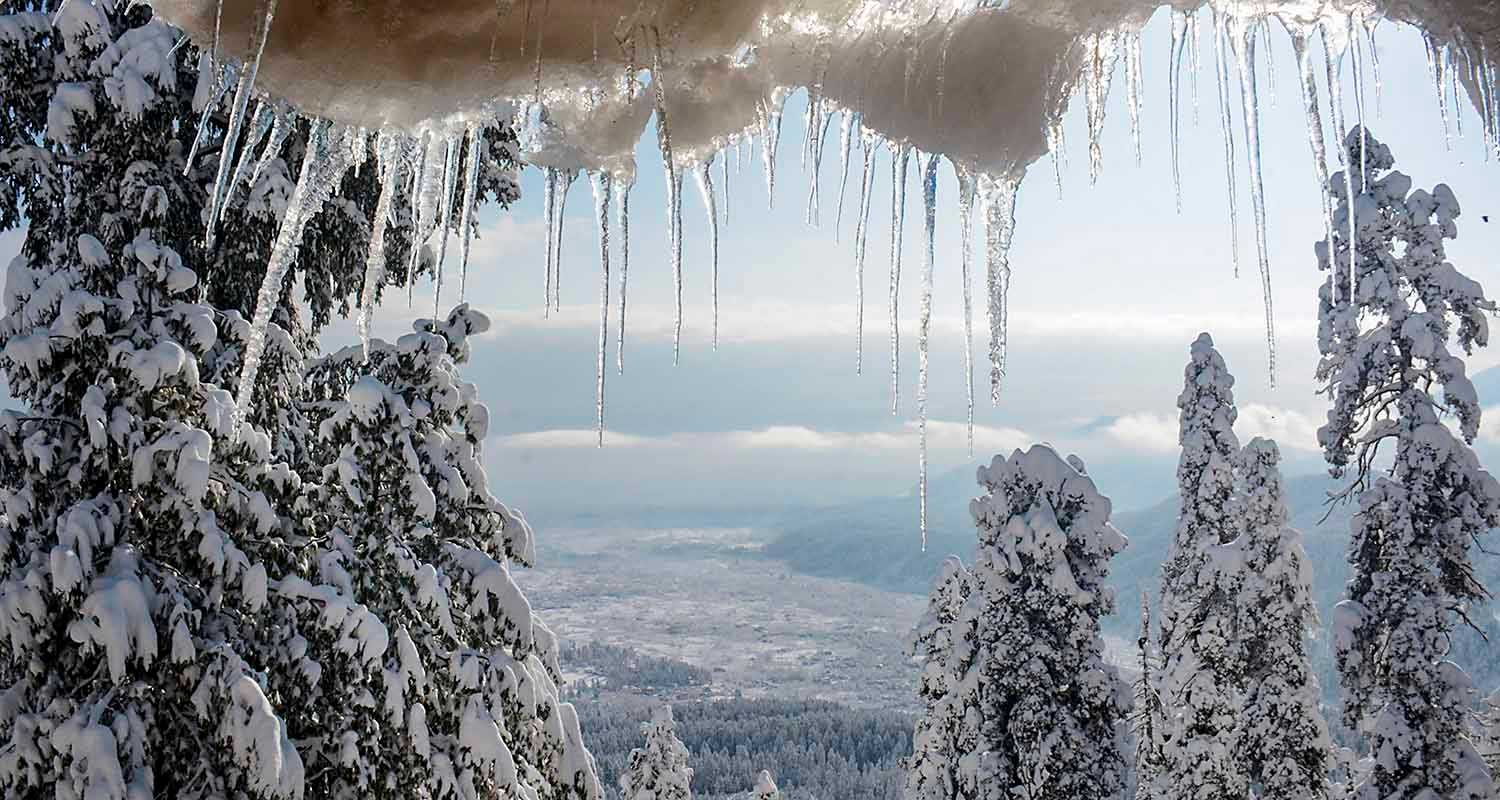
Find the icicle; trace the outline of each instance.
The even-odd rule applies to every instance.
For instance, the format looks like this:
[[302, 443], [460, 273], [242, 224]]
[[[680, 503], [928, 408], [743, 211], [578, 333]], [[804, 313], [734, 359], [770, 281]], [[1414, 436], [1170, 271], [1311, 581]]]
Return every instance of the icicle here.
[[261, 176], [272, 160], [278, 157], [283, 146], [295, 127], [295, 112], [284, 105], [278, 105], [273, 123], [265, 146], [248, 180], [248, 186], [252, 188], [258, 184]]
[[544, 179], [544, 225], [546, 233], [544, 272], [544, 302], [543, 307], [544, 317], [550, 314], [552, 293], [552, 281], [556, 239], [554, 232], [557, 214], [556, 205], [556, 190], [558, 178], [558, 172], [555, 168], [547, 167], [543, 169]]
[[1382, 102], [1383, 88], [1379, 58], [1375, 35], [1379, 22], [1379, 17], [1371, 15], [1364, 18], [1364, 25], [1367, 36], [1372, 68], [1372, 73], [1375, 85], [1375, 93], [1376, 115], [1378, 119], [1383, 116]]
[[484, 131], [480, 125], [474, 125], [468, 129], [465, 162], [464, 193], [460, 218], [461, 237], [460, 302], [466, 297], [466, 280], [472, 241], [472, 229], [475, 223], [474, 215], [478, 191], [479, 164], [481, 157]]
[[620, 183], [619, 189], [615, 194], [617, 205], [617, 218], [620, 231], [620, 302], [617, 341], [617, 367], [620, 374], [624, 373], [624, 359], [626, 308], [626, 296], [629, 261], [629, 199], [634, 180], [633, 175], [628, 178], [617, 177]]
[[1060, 201], [1063, 196], [1063, 183], [1062, 168], [1065, 161], [1065, 142], [1063, 128], [1060, 123], [1052, 123], [1047, 130], [1048, 147], [1054, 175], [1054, 179], [1057, 195]]
[[370, 324], [379, 289], [385, 283], [386, 271], [385, 238], [401, 178], [401, 168], [406, 156], [403, 151], [410, 148], [412, 144], [382, 133], [377, 144], [378, 162], [381, 181], [381, 190], [373, 218], [357, 325], [364, 358], [369, 358]]
[[434, 269], [434, 302], [433, 321], [443, 319], [441, 312], [441, 297], [443, 281], [443, 268], [445, 262], [453, 211], [453, 200], [457, 189], [459, 153], [462, 147], [462, 139], [455, 135], [451, 135], [446, 138], [442, 186], [443, 195], [441, 199], [439, 215], [436, 226], [436, 231], [439, 241], [437, 260]]
[[1220, 122], [1225, 148], [1225, 164], [1227, 185], [1232, 257], [1235, 277], [1239, 276], [1239, 255], [1234, 158], [1234, 141], [1228, 83], [1228, 65], [1225, 50], [1227, 45], [1225, 32], [1217, 9], [1211, 9], [1214, 32], [1215, 70], [1219, 102]]
[[820, 101], [814, 122], [816, 129], [813, 133], [814, 137], [809, 143], [811, 162], [811, 169], [806, 222], [814, 227], [820, 224], [820, 201], [821, 163], [825, 140], [831, 119], [826, 107], [828, 101]]
[[231, 441], [237, 441], [240, 429], [250, 415], [258, 373], [272, 316], [279, 303], [286, 274], [298, 251], [306, 224], [320, 209], [335, 189], [348, 164], [347, 130], [329, 131], [327, 122], [318, 122], [310, 135], [299, 179], [290, 198], [270, 254], [266, 272], [258, 294], [250, 331], [246, 342], [238, 385]]
[[1169, 71], [1169, 124], [1171, 163], [1176, 209], [1179, 215], [1182, 211], [1182, 196], [1180, 162], [1180, 70], [1189, 23], [1187, 13], [1174, 10], [1171, 15], [1170, 24]]
[[610, 227], [609, 220], [612, 190], [612, 179], [609, 173], [601, 171], [594, 176], [593, 185], [601, 268], [598, 343], [596, 370], [596, 427], [599, 447], [603, 446], [605, 418], [605, 383], [608, 337], [608, 318], [610, 286]]
[[408, 296], [408, 308], [412, 307], [414, 300], [415, 271], [425, 239], [421, 232], [422, 204], [422, 197], [430, 181], [430, 160], [433, 147], [429, 133], [424, 132], [420, 145], [415, 153], [409, 196], [410, 202], [410, 220], [412, 228], [412, 238], [406, 274], [406, 285]]
[[937, 175], [940, 155], [928, 155], [923, 177], [923, 198], [925, 213], [925, 242], [919, 327], [919, 379], [917, 399], [919, 424], [919, 513], [923, 552], [925, 552], [927, 531], [927, 420], [928, 348], [931, 317], [934, 270]]
[[973, 203], [975, 190], [974, 179], [967, 169], [957, 163], [953, 163], [958, 186], [960, 217], [960, 256], [963, 305], [964, 343], [964, 357], [967, 407], [966, 430], [967, 451], [969, 456], [973, 456], [973, 427], [974, 405], [972, 307], [972, 280], [971, 276]]
[[712, 158], [697, 165], [695, 172], [698, 186], [707, 216], [710, 232], [710, 244], [712, 269], [711, 276], [712, 316], [712, 349], [717, 352], [718, 334], [718, 325], [719, 241], [718, 216], [711, 172]]
[[[1238, 62], [1241, 85], [1242, 109], [1256, 237], [1256, 244], [1263, 294], [1268, 360], [1269, 383], [1274, 389], [1276, 377], [1276, 360], [1273, 301], [1266, 231], [1266, 221], [1259, 133], [1259, 102], [1255, 58], [1256, 39], [1254, 29], [1247, 26], [1238, 32], [1238, 46], [1234, 48]], [[1231, 38], [1231, 46], [1237, 43]]]
[[1318, 183], [1318, 193], [1321, 199], [1326, 240], [1332, 247], [1333, 233], [1331, 198], [1328, 189], [1329, 180], [1324, 135], [1314, 74], [1307, 45], [1306, 33], [1300, 30], [1294, 30], [1291, 35], [1297, 66], [1308, 136], [1314, 163], [1315, 173]]
[[668, 243], [674, 281], [674, 321], [673, 364], [679, 363], [682, 322], [682, 255], [681, 200], [681, 178], [678, 173], [672, 147], [670, 126], [667, 109], [660, 34], [657, 30], [653, 57], [652, 78], [659, 145], [666, 175], [668, 224]]
[[214, 248], [215, 230], [221, 209], [227, 198], [229, 181], [242, 128], [249, 101], [253, 93], [256, 77], [277, 5], [277, 0], [262, 0], [257, 5], [260, 22], [255, 28], [252, 44], [254, 55], [250, 63], [242, 67], [225, 134], [220, 146], [219, 163], [210, 201], [210, 206], [206, 224], [205, 247], [210, 250]]
[[[212, 90], [208, 101], [202, 110], [199, 122], [194, 139], [190, 147], [183, 171], [184, 176], [190, 175], [195, 163], [209, 123], [213, 116], [213, 112], [227, 91], [233, 72], [232, 68], [226, 65], [222, 70], [219, 78]], [[204, 79], [200, 74], [200, 80]]]
[[1090, 172], [1091, 182], [1097, 180], [1103, 165], [1101, 144], [1104, 127], [1107, 100], [1114, 67], [1118, 56], [1114, 32], [1091, 36], [1089, 65], [1086, 69], [1084, 87], [1090, 147]]
[[1136, 164], [1138, 168], [1142, 161], [1140, 119], [1142, 88], [1141, 49], [1139, 32], [1126, 35], [1125, 57], [1126, 61], [1127, 97]]
[[985, 223], [985, 248], [988, 298], [988, 317], [990, 328], [990, 384], [992, 405], [998, 405], [1006, 370], [1008, 339], [1008, 295], [1011, 273], [1009, 262], [1009, 252], [1013, 238], [1015, 203], [1020, 181], [1009, 177], [981, 176], [978, 186]]
[[[261, 101], [258, 105], [249, 135], [245, 142], [225, 190], [226, 199], [248, 175], [254, 160], [254, 152], [263, 140], [276, 118], [276, 114], [265, 101]], [[224, 201], [218, 209], [217, 219], [221, 224], [228, 204]]]
[[889, 326], [891, 369], [891, 414], [896, 415], [899, 407], [899, 357], [900, 345], [899, 322], [899, 293], [902, 259], [908, 169], [911, 152], [909, 145], [899, 144], [892, 156], [892, 194], [890, 235], [889, 316]]
[[[553, 311], [560, 311], [560, 295], [562, 252], [566, 215], [565, 211], [569, 192], [579, 175], [578, 170], [568, 169], [560, 172], [556, 204], [555, 237], [552, 289]], [[680, 232], [680, 218], [677, 226]]]
[[1463, 112], [1464, 106], [1462, 90], [1460, 89], [1458, 67], [1455, 61], [1452, 46], [1445, 46], [1442, 52], [1448, 76], [1452, 94], [1452, 104], [1456, 135], [1460, 139], [1464, 138], [1463, 121]]
[[1428, 59], [1435, 86], [1443, 128], [1445, 148], [1451, 151], [1451, 143], [1450, 120], [1447, 99], [1443, 52], [1437, 47], [1428, 34], [1424, 31], [1423, 40], [1427, 50]]
[[762, 158], [767, 190], [768, 208], [774, 208], [775, 173], [776, 161], [780, 135], [783, 110], [786, 94], [784, 89], [775, 89], [769, 99], [762, 102], [760, 116]]
[[839, 190], [834, 231], [835, 243], [838, 241], [850, 168], [853, 137], [853, 129], [854, 115], [852, 111], [845, 110], [841, 117], [839, 142], [841, 159]]
[[1201, 37], [1198, 13], [1195, 11], [1189, 15], [1190, 28], [1188, 38], [1190, 61], [1190, 73], [1191, 95], [1193, 106], [1193, 123], [1195, 127], [1199, 124], [1199, 102], [1198, 79], [1201, 68]]
[[1326, 25], [1320, 28], [1324, 52], [1325, 79], [1329, 88], [1331, 120], [1334, 126], [1335, 139], [1338, 144], [1335, 149], [1338, 163], [1344, 163], [1344, 151], [1341, 143], [1346, 132], [1343, 107], [1342, 84], [1340, 78], [1342, 66], [1343, 49], [1339, 48], [1337, 55], [1334, 54], [1333, 40]]
[[1347, 19], [1348, 40], [1352, 45], [1354, 53], [1353, 75], [1354, 79], [1354, 89], [1357, 124], [1361, 131], [1360, 183], [1363, 187], [1366, 182], [1366, 175], [1365, 140], [1363, 133], [1365, 127], [1364, 104], [1364, 75], [1361, 40], [1356, 35], [1352, 13]]
[[1267, 82], [1267, 89], [1271, 107], [1275, 109], [1277, 96], [1276, 87], [1276, 75], [1274, 55], [1270, 35], [1270, 27], [1268, 19], [1263, 19], [1258, 26], [1264, 47]]
[[722, 215], [723, 223], [728, 226], [730, 218], [730, 159], [727, 154], [729, 150], [720, 150], [718, 157], [721, 164], [721, 180], [723, 191]]
[[864, 150], [861, 183], [859, 198], [859, 217], [856, 224], [855, 245], [856, 301], [856, 374], [862, 374], [863, 347], [864, 297], [864, 269], [872, 191], [874, 178], [873, 161], [877, 145], [873, 132], [864, 132], [861, 136]]

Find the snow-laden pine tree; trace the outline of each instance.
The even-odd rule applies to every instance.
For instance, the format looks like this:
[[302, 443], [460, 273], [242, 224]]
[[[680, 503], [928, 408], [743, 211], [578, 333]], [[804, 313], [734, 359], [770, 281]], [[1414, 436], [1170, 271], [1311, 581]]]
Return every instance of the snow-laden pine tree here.
[[[488, 323], [465, 308], [363, 361], [344, 353], [307, 365], [316, 329], [358, 289], [364, 267], [348, 254], [366, 252], [374, 170], [344, 178], [297, 257], [311, 323], [304, 326], [287, 284], [278, 301], [252, 416], [232, 439], [235, 390], [269, 241], [285, 210], [289, 176], [312, 142], [305, 123], [286, 116], [276, 150], [240, 143], [256, 170], [233, 190], [215, 250], [205, 248], [202, 233], [225, 112], [209, 110], [197, 159], [189, 159], [202, 108], [222, 89], [195, 79], [200, 57], [144, 5], [74, 0], [62, 6], [0, 0], [0, 226], [27, 225], [21, 255], [8, 266], [0, 327], [0, 370], [24, 409], [0, 414], [0, 785], [7, 797], [148, 798], [472, 798], [500, 793], [537, 798], [596, 798], [600, 791], [570, 708], [557, 701], [555, 647], [508, 577], [508, 563], [531, 559], [530, 530], [490, 496], [479, 456], [486, 412], [455, 370], [467, 353], [466, 336]], [[494, 148], [491, 195], [508, 180]], [[404, 461], [400, 472], [375, 449], [382, 440]]]
[[1143, 592], [1141, 598], [1141, 613], [1140, 630], [1137, 642], [1137, 662], [1141, 671], [1133, 687], [1134, 706], [1132, 716], [1135, 745], [1134, 774], [1136, 800], [1155, 800], [1169, 796], [1163, 781], [1162, 742], [1162, 725], [1166, 717], [1159, 688], [1160, 676], [1160, 659], [1153, 645], [1149, 593]]
[[758, 774], [755, 786], [750, 796], [754, 800], [782, 800], [783, 795], [768, 770], [763, 770]]
[[[1470, 605], [1489, 596], [1476, 577], [1470, 555], [1479, 534], [1500, 524], [1500, 485], [1481, 465], [1469, 445], [1479, 430], [1481, 407], [1461, 357], [1448, 350], [1451, 341], [1465, 352], [1488, 343], [1487, 315], [1497, 310], [1478, 284], [1446, 261], [1443, 241], [1457, 236], [1458, 202], [1447, 185], [1413, 190], [1411, 179], [1396, 170], [1389, 148], [1356, 127], [1343, 142], [1350, 177], [1336, 175], [1328, 185], [1336, 204], [1333, 241], [1317, 245], [1320, 267], [1332, 275], [1321, 291], [1319, 342], [1323, 357], [1316, 374], [1333, 405], [1318, 436], [1335, 477], [1354, 472], [1350, 493], [1359, 492], [1349, 552], [1352, 573], [1345, 600], [1334, 609], [1334, 647], [1345, 691], [1344, 722], [1366, 736], [1374, 764], [1354, 793], [1359, 800], [1426, 797], [1453, 800], [1494, 796], [1495, 783], [1474, 746], [1473, 687], [1464, 671], [1447, 658], [1451, 633]], [[1389, 467], [1379, 468], [1377, 457], [1390, 458]]]
[[1106, 585], [1109, 559], [1127, 544], [1110, 522], [1111, 503], [1099, 492], [1076, 456], [1065, 460], [1048, 445], [1036, 445], [980, 468], [977, 475], [985, 494], [970, 503], [979, 538], [969, 594], [960, 613], [958, 625], [971, 629], [973, 658], [953, 685], [965, 702], [978, 736], [969, 751], [958, 753], [958, 788], [954, 796], [995, 800], [1025, 797], [1035, 800], [1098, 800], [1117, 796], [1124, 786], [1130, 687], [1104, 659], [1099, 620], [1114, 610], [1113, 590]]
[[1180, 510], [1173, 542], [1163, 568], [1160, 630], [1162, 719], [1155, 723], [1161, 730], [1162, 778], [1174, 796], [1189, 800], [1206, 800], [1245, 795], [1248, 786], [1245, 765], [1238, 757], [1237, 724], [1243, 682], [1241, 644], [1237, 635], [1235, 598], [1240, 588], [1235, 540], [1240, 532], [1232, 511], [1235, 488], [1235, 462], [1241, 449], [1232, 427], [1237, 415], [1233, 397], [1234, 379], [1208, 333], [1202, 333], [1192, 344], [1179, 399], [1181, 452], [1177, 473]]
[[971, 589], [972, 576], [957, 557], [948, 557], [929, 597], [928, 608], [917, 627], [911, 654], [922, 663], [919, 694], [925, 709], [915, 726], [912, 755], [903, 762], [906, 773], [905, 797], [909, 800], [948, 800], [965, 796], [959, 766], [959, 757], [973, 752], [977, 739], [977, 703], [972, 691], [974, 684], [960, 685], [974, 657], [972, 621], [959, 619]]
[[640, 726], [645, 740], [644, 747], [632, 749], [625, 771], [619, 779], [622, 800], [690, 800], [693, 770], [688, 766], [689, 751], [676, 735], [674, 718], [670, 706], [664, 705], [653, 710], [651, 719]]
[[1235, 599], [1241, 615], [1238, 628], [1243, 650], [1245, 685], [1238, 737], [1241, 757], [1257, 796], [1271, 800], [1317, 800], [1328, 796], [1332, 746], [1326, 724], [1319, 707], [1319, 688], [1306, 645], [1317, 616], [1312, 594], [1311, 567], [1302, 546], [1300, 533], [1290, 527], [1279, 463], [1280, 453], [1274, 441], [1255, 437], [1242, 451], [1236, 512], [1243, 531], [1238, 541], [1243, 561], [1241, 594]]

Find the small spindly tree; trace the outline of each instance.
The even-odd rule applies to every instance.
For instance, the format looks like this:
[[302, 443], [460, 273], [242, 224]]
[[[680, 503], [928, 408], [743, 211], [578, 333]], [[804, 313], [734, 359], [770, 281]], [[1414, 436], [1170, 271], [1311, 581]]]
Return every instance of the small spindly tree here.
[[[1476, 577], [1470, 555], [1480, 534], [1500, 524], [1500, 484], [1482, 468], [1469, 445], [1479, 430], [1481, 406], [1462, 359], [1448, 349], [1453, 342], [1465, 352], [1488, 343], [1487, 315], [1497, 309], [1479, 285], [1447, 262], [1443, 242], [1457, 236], [1458, 202], [1447, 185], [1413, 190], [1411, 179], [1395, 170], [1391, 150], [1359, 127], [1342, 143], [1350, 173], [1336, 175], [1328, 186], [1336, 202], [1332, 241], [1319, 242], [1316, 255], [1331, 279], [1321, 288], [1318, 379], [1333, 405], [1318, 437], [1335, 476], [1353, 475], [1346, 495], [1358, 495], [1348, 555], [1352, 570], [1346, 597], [1335, 609], [1333, 646], [1344, 687], [1344, 723], [1366, 735], [1373, 763], [1353, 794], [1359, 800], [1424, 797], [1460, 800], [1493, 796], [1496, 784], [1474, 745], [1473, 687], [1466, 673], [1448, 658], [1452, 632], [1471, 604], [1485, 600], [1489, 593]], [[1387, 468], [1376, 467], [1382, 452], [1391, 458]]]
[[671, 707], [664, 705], [654, 710], [651, 719], [640, 726], [646, 741], [643, 747], [632, 750], [625, 772], [620, 776], [621, 800], [692, 800], [691, 783], [693, 771], [688, 765], [689, 751], [677, 736]]
[[1244, 672], [1246, 681], [1239, 733], [1241, 756], [1258, 796], [1272, 800], [1313, 800], [1328, 797], [1332, 746], [1318, 702], [1320, 693], [1306, 645], [1317, 615], [1312, 596], [1310, 564], [1302, 547], [1300, 533], [1289, 526], [1277, 446], [1273, 441], [1257, 437], [1244, 447], [1241, 459], [1237, 512], [1243, 531], [1239, 540], [1244, 565], [1242, 590], [1236, 602], [1241, 618], [1238, 626], [1245, 656]]
[[1020, 796], [1040, 800], [1101, 800], [1116, 797], [1124, 787], [1130, 687], [1104, 659], [1099, 619], [1114, 611], [1114, 592], [1106, 584], [1109, 559], [1127, 543], [1109, 521], [1111, 507], [1074, 456], [1065, 461], [1049, 446], [1037, 445], [980, 468], [977, 475], [985, 494], [970, 503], [979, 538], [970, 592], [959, 615], [960, 626], [972, 628], [974, 657], [953, 684], [970, 705], [963, 710], [978, 732], [971, 749], [957, 754], [959, 788], [955, 796], [998, 800]]

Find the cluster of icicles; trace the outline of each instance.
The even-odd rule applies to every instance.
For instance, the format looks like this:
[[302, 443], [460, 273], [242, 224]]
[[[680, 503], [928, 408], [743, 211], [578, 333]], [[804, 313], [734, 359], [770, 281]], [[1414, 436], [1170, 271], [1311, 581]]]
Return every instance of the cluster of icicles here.
[[[307, 223], [318, 212], [347, 170], [359, 168], [374, 155], [380, 186], [357, 325], [367, 348], [375, 292], [388, 276], [384, 234], [401, 188], [411, 199], [416, 238], [405, 270], [409, 287], [425, 242], [436, 233], [435, 316], [441, 304], [449, 225], [456, 212], [461, 236], [459, 296], [465, 289], [482, 133], [478, 122], [462, 130], [372, 131], [318, 120], [268, 264], [245, 357], [238, 401], [239, 421], [248, 414], [270, 315]], [[834, 231], [849, 207], [854, 215], [855, 370], [862, 370], [866, 255], [880, 151], [889, 154], [889, 337], [892, 414], [899, 412], [898, 297], [910, 167], [917, 161], [924, 213], [918, 343], [919, 375], [916, 402], [919, 424], [921, 529], [926, 533], [928, 343], [931, 322], [939, 153], [927, 153], [864, 126], [858, 109], [838, 108], [810, 85], [802, 161], [809, 177], [805, 218], [815, 226], [821, 219], [820, 167], [832, 121], [839, 117], [837, 147], [841, 162]], [[723, 139], [717, 154], [688, 160], [673, 153], [671, 116], [660, 81], [645, 86], [631, 70], [628, 92], [652, 91], [667, 189], [667, 237], [675, 286], [674, 363], [682, 332], [682, 201], [684, 176], [692, 173], [706, 210], [712, 257], [713, 341], [717, 347], [718, 287], [718, 226], [729, 219], [730, 161], [738, 172], [760, 146], [768, 200], [774, 197], [785, 88], [760, 105], [754, 127]], [[1335, 131], [1365, 120], [1367, 71], [1372, 75], [1377, 110], [1381, 79], [1373, 40], [1377, 17], [1349, 17], [1304, 24], [1279, 17], [1292, 40], [1313, 165], [1328, 234], [1332, 233], [1331, 201], [1322, 190], [1329, 178], [1318, 72], [1325, 83], [1326, 108]], [[1233, 113], [1237, 83], [1242, 141], [1248, 172], [1271, 377], [1275, 381], [1275, 342], [1260, 157], [1257, 47], [1269, 45], [1270, 16], [1231, 15], [1211, 6], [1208, 14], [1229, 197], [1229, 226], [1238, 265], [1235, 183], [1238, 170]], [[991, 402], [998, 403], [1006, 370], [1008, 263], [1019, 174], [987, 174], [955, 161], [958, 189], [970, 452], [973, 440], [971, 244], [976, 203], [983, 222]], [[206, 234], [210, 244], [231, 188], [256, 174], [281, 149], [295, 119], [283, 104], [261, 97], [250, 112], [260, 54], [275, 11], [275, 0], [263, 0], [264, 17], [252, 50], [256, 59], [238, 66], [213, 67], [231, 109]], [[618, 265], [616, 368], [623, 372], [633, 170], [601, 170], [588, 176], [593, 192], [600, 266], [596, 422], [600, 446], [603, 442], [613, 263]], [[1129, 114], [1138, 161], [1143, 68], [1138, 27], [1089, 36], [1084, 71], [1077, 85], [1085, 103], [1091, 176], [1103, 166], [1100, 140], [1112, 73], [1123, 56]], [[1462, 133], [1462, 85], [1469, 87], [1480, 117], [1487, 152], [1500, 152], [1500, 76], [1487, 53], [1426, 40], [1444, 127]], [[1172, 175], [1181, 209], [1179, 150], [1182, 64], [1189, 63], [1194, 118], [1198, 111], [1197, 81], [1203, 48], [1199, 14], [1173, 10], [1171, 18], [1169, 86]], [[558, 309], [564, 207], [578, 170], [544, 167], [547, 244], [543, 308]], [[1059, 182], [1063, 131], [1055, 122], [1046, 132]], [[547, 116], [538, 94], [517, 123], [522, 130]], [[1353, 121], [1348, 117], [1341, 85], [1347, 64], [1353, 77]], [[853, 164], [859, 165], [856, 200], [846, 205], [846, 189]], [[1321, 37], [1325, 63], [1315, 64], [1308, 45]], [[1275, 93], [1275, 72], [1267, 68], [1268, 91]], [[467, 148], [464, 174], [458, 174], [459, 154]], [[660, 74], [660, 45], [650, 67]], [[452, 207], [461, 180], [461, 207]]]

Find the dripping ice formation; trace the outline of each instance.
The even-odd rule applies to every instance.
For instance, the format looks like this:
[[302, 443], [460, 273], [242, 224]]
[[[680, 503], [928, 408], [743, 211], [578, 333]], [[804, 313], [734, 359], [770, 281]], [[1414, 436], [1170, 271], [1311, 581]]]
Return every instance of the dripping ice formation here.
[[[769, 202], [773, 204], [784, 103], [796, 90], [809, 92], [803, 160], [811, 163], [806, 215], [819, 217], [818, 167], [834, 114], [840, 117], [837, 227], [842, 220], [856, 135], [864, 153], [855, 208], [856, 338], [862, 335], [864, 264], [876, 151], [891, 154], [891, 409], [899, 410], [897, 306], [908, 159], [917, 154], [924, 200], [940, 158], [967, 178], [964, 233], [978, 209], [983, 225], [992, 402], [998, 402], [1005, 373], [1007, 304], [1016, 191], [1028, 167], [1050, 152], [1056, 164], [1063, 156], [1062, 114], [1076, 98], [1086, 111], [1087, 156], [1094, 175], [1105, 165], [1100, 140], [1116, 63], [1121, 61], [1133, 142], [1163, 133], [1141, 129], [1142, 83], [1159, 80], [1168, 84], [1173, 183], [1178, 185], [1177, 141], [1189, 101], [1197, 124], [1199, 59], [1212, 69], [1231, 207], [1229, 237], [1239, 259], [1234, 183], [1250, 185], [1257, 263], [1267, 301], [1268, 361], [1275, 362], [1260, 168], [1260, 89], [1274, 102], [1274, 72], [1258, 87], [1256, 49], [1265, 47], [1276, 21], [1292, 40], [1313, 163], [1309, 191], [1329, 176], [1322, 121], [1330, 121], [1335, 135], [1367, 115], [1366, 73], [1373, 70], [1376, 109], [1381, 85], [1374, 50], [1361, 42], [1382, 19], [1411, 24], [1424, 30], [1437, 105], [1449, 136], [1478, 121], [1487, 149], [1500, 152], [1500, 4], [1480, 0], [1180, 0], [1171, 4], [1171, 51], [1165, 60], [1140, 51], [1140, 28], [1165, 5], [1158, 0], [753, 0], [706, 4], [683, 0], [449, 0], [370, 0], [357, 4], [286, 4], [270, 17], [265, 0], [152, 0], [157, 11], [215, 52], [203, 62], [205, 104], [231, 104], [208, 234], [233, 188], [280, 152], [299, 115], [316, 119], [323, 142], [306, 164], [265, 276], [268, 290], [284, 271], [306, 218], [320, 203], [320, 186], [361, 162], [374, 137], [385, 195], [407, 185], [418, 229], [410, 271], [425, 249], [439, 275], [449, 222], [456, 209], [463, 234], [461, 271], [467, 270], [474, 175], [454, 171], [460, 149], [475, 153], [479, 125], [515, 117], [523, 160], [545, 171], [549, 252], [544, 280], [545, 308], [560, 306], [559, 254], [567, 190], [581, 174], [612, 195], [618, 234], [619, 303], [615, 363], [623, 371], [629, 246], [629, 192], [636, 179], [635, 147], [653, 118], [668, 186], [665, 227], [676, 291], [674, 361], [682, 339], [683, 176], [695, 175], [713, 228], [718, 223], [712, 161], [726, 167], [717, 189], [728, 192], [727, 152], [758, 140]], [[609, 253], [601, 245], [600, 418], [609, 302]], [[385, 269], [383, 243], [372, 246], [362, 309], [367, 309]], [[247, 414], [260, 349], [248, 350], [239, 413]], [[925, 413], [927, 331], [923, 325], [918, 410]], [[1346, 112], [1341, 81], [1347, 71], [1354, 77], [1353, 108]], [[1307, 53], [1316, 36], [1329, 56], [1320, 66]], [[967, 264], [932, 264], [923, 264], [924, 288], [935, 269], [957, 270]], [[609, 210], [595, 201], [602, 242]], [[264, 143], [251, 171], [251, 151]], [[1475, 111], [1466, 121], [1464, 95]]]

